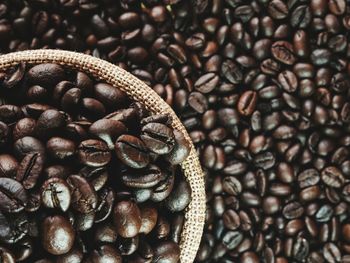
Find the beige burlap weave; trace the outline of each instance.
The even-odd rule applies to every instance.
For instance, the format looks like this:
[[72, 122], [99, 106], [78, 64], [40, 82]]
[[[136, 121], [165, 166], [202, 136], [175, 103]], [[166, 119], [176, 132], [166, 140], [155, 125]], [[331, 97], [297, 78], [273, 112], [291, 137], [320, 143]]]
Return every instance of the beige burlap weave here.
[[158, 113], [166, 113], [171, 115], [173, 119], [173, 127], [181, 131], [185, 136], [191, 145], [191, 151], [189, 156], [181, 165], [185, 175], [190, 184], [192, 191], [192, 199], [190, 204], [185, 213], [185, 221], [181, 237], [180, 245], [181, 251], [180, 259], [182, 263], [192, 263], [195, 257], [201, 239], [205, 218], [205, 189], [203, 173], [194, 147], [186, 130], [172, 109], [149, 87], [144, 83], [126, 71], [106, 61], [82, 54], [74, 52], [58, 50], [34, 50], [30, 51], [25, 51], [6, 54], [0, 56], [0, 71], [22, 62], [31, 64], [46, 63], [55, 63], [71, 67], [89, 73], [94, 77], [121, 89], [136, 101], [138, 101], [145, 105], [151, 112]]

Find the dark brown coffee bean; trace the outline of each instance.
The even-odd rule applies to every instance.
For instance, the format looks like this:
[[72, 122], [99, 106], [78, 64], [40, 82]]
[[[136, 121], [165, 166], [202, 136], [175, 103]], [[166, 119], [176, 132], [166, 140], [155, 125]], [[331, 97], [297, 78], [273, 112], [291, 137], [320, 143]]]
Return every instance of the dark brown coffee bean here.
[[8, 244], [12, 244], [12, 245], [23, 239], [27, 234], [29, 229], [28, 228], [28, 219], [25, 213], [15, 213], [10, 216], [2, 213], [1, 211], [0, 213], [0, 219], [1, 225], [0, 238], [3, 243]]
[[207, 73], [199, 78], [194, 84], [195, 89], [202, 93], [208, 93], [215, 89], [217, 86], [219, 82], [219, 77], [214, 73]]
[[37, 125], [35, 130], [39, 137], [43, 136], [46, 137], [51, 136], [55, 134], [62, 128], [63, 128], [66, 123], [66, 119], [63, 113], [60, 112], [56, 110], [47, 110], [41, 114], [37, 122]]
[[114, 209], [114, 220], [118, 234], [123, 237], [126, 238], [130, 238], [134, 237], [139, 233], [142, 223], [141, 217], [141, 213], [137, 205], [134, 203], [130, 201], [123, 201], [116, 203]]
[[189, 155], [190, 151], [190, 146], [188, 142], [185, 138], [183, 134], [183, 133], [176, 129], [173, 130], [173, 131], [175, 142], [175, 144], [173, 148], [170, 153], [168, 153], [165, 157], [170, 163], [174, 165], [182, 163], [187, 157]]
[[302, 206], [299, 202], [291, 202], [284, 207], [282, 211], [284, 217], [285, 217], [288, 219], [293, 219], [298, 218], [302, 216], [304, 212], [304, 208]]
[[322, 181], [327, 185], [331, 187], [338, 188], [342, 187], [345, 181], [345, 180], [341, 172], [336, 167], [330, 166], [321, 171], [321, 175]]
[[29, 82], [35, 85], [39, 85], [48, 88], [48, 89], [55, 86], [58, 82], [64, 79], [65, 75], [64, 69], [60, 66], [56, 64], [40, 64], [33, 67], [28, 71], [28, 76], [27, 74], [28, 80]]
[[127, 95], [119, 89], [104, 83], [99, 83], [94, 86], [94, 93], [97, 99], [101, 102], [107, 107], [111, 110], [121, 108], [128, 102]]
[[189, 96], [188, 101], [189, 105], [197, 112], [200, 113], [204, 113], [208, 108], [208, 102], [206, 98], [202, 93], [198, 92], [192, 92]]
[[17, 160], [12, 156], [8, 154], [1, 154], [0, 157], [0, 177], [7, 177], [14, 178], [17, 172], [18, 166], [19, 164]]
[[102, 140], [104, 140], [107, 144], [110, 150], [114, 150], [114, 143], [117, 138], [128, 130], [127, 129], [126, 127], [122, 122], [111, 119], [102, 119], [95, 122], [90, 126], [89, 131], [89, 132]]
[[140, 208], [141, 216], [141, 224], [140, 233], [148, 234], [153, 230], [157, 223], [158, 215], [156, 208], [149, 205], [147, 205], [145, 206]]
[[271, 49], [272, 55], [279, 61], [283, 63], [288, 65], [292, 65], [296, 62], [296, 58], [294, 54], [294, 50], [293, 46], [289, 42], [283, 41], [278, 41], [274, 43], [273, 42]]
[[120, 254], [117, 250], [117, 249], [110, 245], [103, 245], [92, 251], [92, 253], [88, 258], [89, 262], [94, 263], [110, 262], [113, 263], [120, 263], [122, 262], [122, 258]]
[[252, 114], [255, 109], [257, 99], [257, 95], [256, 92], [252, 91], [246, 91], [241, 95], [237, 105], [238, 105], [238, 109], [239, 113], [245, 116], [248, 116]]
[[188, 205], [191, 199], [191, 188], [189, 183], [185, 180], [181, 180], [181, 181], [176, 183], [171, 193], [167, 198], [165, 201], [165, 204], [168, 209], [173, 212], [176, 212], [184, 210]]
[[34, 136], [36, 127], [36, 122], [34, 119], [30, 118], [22, 118], [24, 119], [20, 119], [16, 124], [13, 129], [13, 139], [16, 140], [20, 139], [27, 136]]
[[0, 121], [6, 123], [6, 124], [10, 124], [15, 122], [21, 118], [23, 114], [22, 113], [21, 109], [17, 106], [16, 105], [12, 105], [6, 104], [8, 105], [0, 105]]
[[95, 191], [89, 183], [83, 177], [76, 175], [72, 175], [68, 177], [67, 182], [70, 188], [71, 192], [71, 204], [73, 208], [79, 212], [84, 213], [88, 213], [96, 209], [98, 200]]
[[43, 235], [42, 240], [42, 244], [44, 249], [51, 254], [56, 255], [61, 255], [67, 253], [72, 247], [74, 243], [75, 238], [75, 234], [74, 230], [72, 226], [66, 218], [57, 215], [55, 216], [46, 217], [43, 223], [42, 227]]
[[21, 157], [22, 158], [26, 156], [27, 154], [38, 153], [44, 156], [45, 150], [45, 148], [41, 141], [33, 137], [27, 136], [17, 140], [14, 144], [14, 150], [17, 156]]
[[33, 154], [29, 154], [24, 157], [21, 162], [18, 168], [16, 176], [16, 180], [22, 182], [23, 188], [28, 189], [34, 188], [40, 176], [43, 169], [44, 163], [44, 157], [39, 153], [35, 153]]
[[51, 208], [57, 208], [63, 211], [67, 211], [70, 205], [71, 201], [71, 195], [70, 190], [68, 185], [63, 179], [56, 177], [52, 177], [44, 182], [42, 186], [41, 193], [41, 198], [42, 202], [46, 207]]
[[46, 147], [47, 151], [53, 158], [60, 159], [66, 159], [74, 155], [75, 153], [76, 147], [74, 142], [70, 140], [64, 138], [58, 137], [53, 137], [47, 141], [47, 143]]
[[178, 262], [180, 257], [180, 250], [179, 246], [175, 243], [171, 241], [162, 241], [155, 246], [154, 251], [154, 262], [157, 263], [165, 262], [174, 263]]
[[167, 154], [173, 149], [175, 142], [174, 134], [172, 130], [164, 124], [155, 122], [150, 122], [142, 127], [141, 139], [145, 143], [146, 147], [152, 151], [153, 152], [159, 154]]
[[123, 174], [122, 179], [123, 182], [126, 186], [134, 188], [148, 188], [156, 186], [160, 182], [165, 179], [165, 175], [161, 170], [160, 168], [154, 165], [150, 165], [141, 171], [134, 171], [131, 173], [126, 172], [128, 173]]
[[81, 163], [92, 167], [100, 167], [105, 165], [109, 163], [111, 159], [111, 153], [106, 143], [102, 142], [104, 141], [89, 139], [91, 140], [82, 141], [78, 147], [78, 156]]
[[129, 135], [121, 135], [117, 140], [115, 146], [115, 150], [119, 160], [130, 167], [139, 169], [145, 167], [149, 162], [149, 155], [145, 144], [140, 140], [136, 137]]
[[274, 0], [270, 2], [269, 1], [268, 9], [269, 15], [276, 19], [284, 19], [288, 14], [288, 7], [283, 1], [279, 0]]
[[0, 193], [1, 199], [0, 204], [0, 208], [2, 211], [10, 213], [19, 212], [23, 210], [27, 204], [28, 198], [26, 191], [20, 183], [13, 179], [9, 178], [1, 178], [0, 183]]
[[333, 243], [328, 243], [326, 244], [325, 244], [322, 251], [323, 251], [323, 255], [325, 259], [329, 262], [341, 262], [341, 253], [338, 247]]

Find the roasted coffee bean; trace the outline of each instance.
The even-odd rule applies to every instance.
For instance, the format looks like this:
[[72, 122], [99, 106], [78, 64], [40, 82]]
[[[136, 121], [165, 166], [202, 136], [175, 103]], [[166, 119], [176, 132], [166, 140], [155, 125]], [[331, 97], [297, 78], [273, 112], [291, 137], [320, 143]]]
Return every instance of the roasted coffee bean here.
[[271, 47], [271, 51], [274, 58], [283, 63], [288, 65], [292, 65], [296, 62], [296, 58], [294, 54], [294, 50], [292, 44], [288, 43], [290, 42], [282, 41], [278, 41], [274, 43], [273, 43]]
[[74, 243], [75, 238], [75, 234], [74, 230], [72, 226], [67, 219], [61, 216], [56, 215], [54, 216], [50, 216], [45, 218], [43, 222], [42, 229], [43, 235], [42, 240], [42, 244], [45, 250], [50, 253], [54, 255], [61, 255], [67, 253], [72, 247]]
[[200, 92], [203, 93], [208, 93], [215, 89], [217, 86], [219, 82], [219, 76], [218, 76], [214, 73], [207, 73], [199, 78], [194, 84], [194, 88]]
[[47, 142], [46, 147], [48, 154], [50, 154], [53, 158], [60, 159], [65, 159], [71, 157], [75, 154], [76, 148], [76, 146], [74, 142], [70, 140], [60, 137], [51, 137]]
[[113, 205], [115, 198], [115, 194], [113, 190], [106, 188], [105, 188], [100, 191], [98, 199], [99, 199], [97, 207], [95, 212], [94, 221], [97, 223], [101, 222], [107, 219], [111, 213], [113, 209]]
[[16, 140], [20, 139], [27, 136], [31, 136], [35, 135], [36, 124], [36, 120], [35, 120], [31, 118], [22, 118], [24, 119], [20, 119], [16, 124], [13, 129], [13, 139]]
[[300, 203], [295, 201], [288, 204], [283, 208], [282, 212], [284, 217], [288, 219], [293, 219], [298, 218], [302, 216], [304, 212], [304, 208], [303, 207]]
[[0, 210], [9, 213], [13, 213], [22, 211], [26, 206], [27, 205], [28, 197], [27, 193], [23, 186], [17, 181], [13, 179], [9, 178], [1, 178], [0, 181], [0, 194], [1, 198], [0, 205]]
[[165, 179], [165, 175], [161, 170], [160, 168], [154, 165], [150, 165], [143, 170], [139, 172], [137, 170], [130, 173], [123, 174], [122, 179], [123, 182], [126, 186], [134, 188], [148, 188], [156, 186], [160, 182]]
[[9, 124], [13, 123], [20, 119], [23, 115], [23, 114], [21, 110], [18, 106], [14, 105], [0, 105], [0, 121], [4, 123]]
[[110, 119], [102, 119], [93, 123], [89, 128], [89, 132], [102, 140], [106, 142], [110, 150], [114, 150], [114, 143], [116, 139], [127, 131], [127, 129], [123, 123], [122, 122]]
[[241, 115], [248, 116], [252, 114], [255, 109], [257, 99], [257, 95], [256, 92], [252, 91], [247, 91], [241, 95], [237, 105], [238, 105], [238, 110]]
[[0, 212], [0, 223], [1, 227], [0, 236], [0, 240], [6, 244], [12, 244], [12, 245], [23, 239], [27, 234], [29, 230], [28, 226], [29, 228], [28, 219], [25, 213], [20, 213], [12, 214], [11, 217]]
[[182, 163], [190, 153], [190, 146], [188, 142], [185, 138], [183, 133], [180, 131], [175, 129], [174, 131], [173, 129], [174, 138], [175, 142], [173, 148], [170, 153], [168, 153], [165, 157], [170, 163], [174, 165]]
[[133, 202], [129, 201], [122, 201], [115, 204], [114, 211], [114, 220], [118, 234], [124, 238], [131, 238], [136, 236], [140, 231], [142, 224], [141, 212], [137, 205]]
[[175, 212], [181, 211], [186, 207], [187, 207], [191, 199], [191, 188], [189, 183], [185, 180], [181, 180], [180, 182], [176, 182], [174, 187], [172, 191], [165, 201], [165, 205], [170, 211]]
[[173, 148], [175, 143], [173, 131], [168, 127], [165, 125], [161, 123], [151, 122], [142, 127], [141, 139], [145, 143], [146, 147], [152, 151], [153, 152], [159, 154], [166, 154], [170, 152]]
[[49, 89], [55, 86], [59, 81], [64, 79], [65, 75], [64, 69], [60, 66], [56, 64], [40, 64], [35, 66], [33, 66], [28, 72], [28, 76], [27, 74], [28, 80], [29, 82], [35, 85], [39, 85]]
[[107, 144], [102, 141], [90, 139], [85, 141], [81, 142], [77, 149], [78, 151], [78, 156], [81, 163], [92, 167], [100, 167], [105, 165], [108, 164], [111, 159], [111, 153], [107, 145]]
[[122, 258], [118, 251], [113, 246], [109, 245], [103, 245], [92, 251], [92, 252], [90, 256], [88, 257], [88, 261], [92, 263], [110, 262], [113, 263], [120, 263], [122, 262]]
[[322, 180], [326, 185], [331, 187], [338, 188], [342, 187], [345, 181], [345, 180], [342, 174], [336, 167], [330, 166], [328, 167], [327, 167], [321, 172], [321, 176]]
[[148, 234], [153, 230], [156, 225], [158, 217], [158, 213], [156, 209], [153, 207], [149, 205], [147, 206], [145, 206], [140, 209], [141, 215], [141, 224], [140, 233]]
[[19, 165], [17, 160], [11, 155], [7, 154], [1, 154], [0, 157], [0, 177], [7, 177], [14, 178], [17, 172], [18, 166]]
[[179, 261], [180, 255], [180, 250], [179, 246], [175, 243], [171, 241], [163, 241], [158, 243], [154, 249], [154, 262], [159, 262], [157, 263], [165, 262], [174, 263]]
[[92, 187], [87, 181], [87, 180], [80, 176], [76, 175], [72, 175], [67, 178], [67, 182], [70, 188], [71, 194], [71, 204], [73, 208], [79, 212], [84, 213], [88, 213], [96, 209], [98, 200], [95, 191]]
[[92, 167], [86, 166], [80, 170], [79, 173], [80, 174], [88, 180], [95, 190], [96, 191], [98, 191], [104, 187], [108, 179], [109, 175], [108, 170], [107, 172], [106, 167]]
[[70, 189], [67, 183], [61, 178], [56, 177], [52, 177], [44, 182], [42, 186], [41, 193], [41, 198], [43, 205], [44, 205], [49, 208], [57, 208], [63, 211], [67, 211], [71, 203], [71, 194]]
[[36, 128], [35, 130], [39, 137], [40, 136], [44, 136], [46, 137], [51, 135], [51, 136], [58, 132], [61, 128], [63, 128], [66, 123], [66, 119], [63, 113], [60, 112], [52, 109], [53, 110], [48, 110], [42, 113], [39, 118], [37, 122]]
[[41, 141], [33, 137], [29, 136], [25, 136], [25, 137], [18, 139], [14, 144], [14, 151], [18, 156], [22, 158], [26, 156], [27, 154], [38, 153], [44, 156], [45, 150], [45, 148]]
[[145, 167], [149, 162], [149, 154], [147, 150], [146, 146], [141, 140], [136, 137], [129, 135], [121, 135], [117, 140], [115, 146], [115, 150], [118, 157], [120, 161], [129, 166], [133, 168], [139, 169]]
[[16, 180], [22, 182], [24, 188], [26, 189], [30, 189], [34, 187], [35, 187], [37, 181], [40, 176], [43, 169], [44, 163], [44, 157], [39, 153], [35, 153], [33, 154], [29, 154], [25, 156], [19, 165], [18, 168], [16, 176]]

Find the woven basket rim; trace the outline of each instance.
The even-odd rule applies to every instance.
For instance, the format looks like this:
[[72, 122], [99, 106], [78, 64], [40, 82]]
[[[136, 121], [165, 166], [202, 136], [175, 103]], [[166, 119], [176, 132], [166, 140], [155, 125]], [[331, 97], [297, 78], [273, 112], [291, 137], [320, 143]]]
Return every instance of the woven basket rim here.
[[191, 202], [185, 212], [185, 221], [180, 242], [180, 262], [185, 263], [193, 263], [201, 240], [205, 219], [205, 200], [205, 190], [204, 177], [196, 151], [188, 133], [171, 107], [154, 91], [142, 81], [123, 69], [107, 61], [84, 54], [71, 51], [47, 49], [40, 49], [38, 50], [29, 50], [16, 52], [0, 55], [0, 70], [6, 69], [19, 63], [24, 62], [29, 64], [50, 63], [54, 63], [73, 68], [86, 72], [95, 77], [122, 90], [135, 100], [140, 102], [146, 106], [151, 112], [158, 113], [166, 113], [170, 114], [173, 120], [172, 126], [182, 132], [190, 144], [191, 148], [190, 155], [181, 165], [185, 176], [190, 184], [192, 191], [192, 195]]

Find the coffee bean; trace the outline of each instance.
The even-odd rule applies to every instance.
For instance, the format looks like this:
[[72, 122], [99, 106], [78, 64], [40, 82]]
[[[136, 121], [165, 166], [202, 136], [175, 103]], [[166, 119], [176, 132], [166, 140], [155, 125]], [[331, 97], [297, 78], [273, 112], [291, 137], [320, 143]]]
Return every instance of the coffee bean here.
[[202, 93], [208, 93], [215, 89], [219, 82], [219, 78], [216, 74], [212, 73], [207, 73], [199, 78], [194, 84], [195, 89]]
[[269, 14], [274, 18], [279, 19], [284, 19], [288, 14], [288, 7], [283, 1], [279, 0], [274, 0], [270, 2], [269, 1], [268, 10]]
[[1, 195], [0, 207], [1, 211], [7, 212], [8, 213], [12, 213], [19, 212], [23, 210], [27, 204], [28, 198], [26, 191], [20, 183], [13, 179], [9, 178], [1, 178], [0, 181], [0, 197]]
[[42, 244], [45, 250], [50, 253], [54, 255], [61, 255], [67, 253], [72, 247], [74, 242], [75, 236], [74, 230], [71, 224], [64, 217], [56, 215], [54, 216], [46, 217], [43, 223], [42, 228], [43, 233]]
[[278, 41], [274, 43], [273, 43], [271, 47], [271, 51], [274, 58], [283, 63], [288, 65], [292, 65], [296, 62], [296, 58], [294, 54], [294, 50], [293, 46], [289, 42], [283, 41]]
[[115, 146], [115, 150], [118, 157], [124, 164], [129, 166], [133, 168], [139, 169], [145, 167], [149, 162], [149, 155], [145, 145], [142, 141], [135, 137], [130, 135], [121, 135], [117, 140]]
[[3, 177], [7, 177], [14, 178], [17, 172], [18, 166], [19, 165], [17, 160], [12, 156], [8, 154], [1, 154], [0, 157], [0, 176]]
[[154, 165], [150, 165], [140, 172], [134, 171], [131, 173], [127, 173], [123, 174], [122, 179], [123, 182], [126, 186], [134, 188], [148, 188], [156, 186], [160, 182], [165, 179], [165, 173], [164, 175], [160, 168]]
[[152, 151], [153, 152], [159, 154], [167, 154], [173, 149], [175, 142], [174, 138], [174, 134], [172, 130], [164, 124], [155, 122], [151, 122], [142, 127], [141, 139], [145, 143], [146, 147]]
[[329, 262], [341, 262], [341, 253], [336, 245], [332, 243], [328, 243], [324, 245], [323, 250], [323, 255], [325, 259]]
[[134, 203], [130, 201], [123, 201], [116, 203], [114, 209], [114, 220], [118, 234], [123, 237], [126, 238], [130, 238], [134, 237], [139, 233], [142, 223], [141, 217], [141, 213], [137, 205]]
[[43, 169], [44, 163], [44, 157], [39, 153], [35, 153], [33, 154], [29, 154], [25, 156], [19, 165], [16, 176], [16, 180], [22, 182], [24, 188], [26, 189], [30, 189], [36, 186], [37, 181], [40, 176]]
[[77, 175], [72, 175], [68, 177], [67, 182], [70, 188], [71, 194], [71, 204], [73, 208], [79, 212], [84, 213], [88, 213], [94, 210], [97, 206], [97, 197], [95, 192], [91, 185], [82, 177]]
[[0, 121], [7, 124], [10, 124], [17, 121], [18, 120], [22, 117], [22, 112], [20, 108], [18, 106], [14, 105], [9, 105], [9, 104], [7, 105], [0, 105]]
[[227, 249], [232, 250], [238, 246], [242, 241], [243, 239], [243, 234], [238, 231], [227, 231], [224, 235], [222, 241], [223, 243]]
[[50, 88], [56, 85], [59, 81], [64, 79], [65, 75], [64, 69], [60, 66], [56, 64], [40, 64], [31, 68], [28, 72], [28, 81], [33, 84], [42, 86], [46, 88]]
[[46, 207], [51, 208], [58, 208], [65, 212], [66, 211], [67, 211], [70, 205], [71, 201], [71, 195], [70, 190], [68, 184], [62, 179], [57, 177], [53, 177], [47, 180], [46, 180], [42, 186], [41, 193], [41, 198], [42, 202]]
[[165, 201], [165, 204], [168, 209], [173, 212], [178, 211], [182, 211], [189, 203], [191, 199], [191, 188], [189, 184], [186, 180], [181, 180], [183, 181], [178, 182], [175, 186], [171, 193]]
[[20, 139], [27, 136], [34, 136], [35, 134], [36, 124], [36, 120], [35, 120], [31, 118], [22, 118], [24, 119], [20, 119], [16, 124], [13, 129], [13, 139], [16, 140]]
[[16, 213], [11, 215], [11, 217], [0, 212], [0, 222], [1, 227], [0, 236], [0, 240], [6, 244], [12, 244], [12, 245], [23, 239], [29, 231], [28, 226], [28, 219], [25, 213]]
[[153, 230], [156, 225], [158, 216], [158, 212], [157, 211], [154, 207], [150, 206], [145, 206], [140, 209], [141, 215], [141, 224], [140, 233], [148, 234], [149, 233]]
[[110, 119], [102, 119], [95, 122], [90, 126], [89, 131], [89, 132], [107, 143], [110, 150], [114, 150], [114, 141], [121, 135], [127, 131], [126, 127], [122, 122]]
[[118, 251], [112, 246], [110, 245], [102, 245], [93, 251], [91, 255], [89, 257], [90, 262], [99, 263], [106, 262], [116, 263], [120, 263], [122, 262], [122, 258]]
[[47, 151], [53, 158], [60, 159], [65, 159], [70, 157], [74, 155], [75, 153], [76, 147], [74, 142], [70, 140], [64, 138], [58, 137], [51, 137], [47, 142], [46, 147]]
[[41, 141], [33, 137], [29, 136], [25, 136], [25, 137], [18, 139], [14, 144], [14, 150], [17, 156], [21, 157], [22, 158], [28, 154], [37, 153], [42, 154], [40, 155], [44, 156], [45, 150], [45, 148]]
[[240, 98], [237, 105], [238, 105], [238, 109], [239, 113], [245, 116], [248, 116], [252, 114], [255, 109], [256, 102], [257, 98], [257, 96], [256, 92], [252, 91], [247, 91], [243, 93]]
[[97, 99], [105, 105], [111, 110], [123, 107], [126, 103], [127, 101], [127, 97], [125, 93], [118, 89], [110, 85], [103, 83], [98, 83], [98, 84], [94, 86], [94, 93]]
[[92, 167], [100, 167], [105, 165], [109, 163], [111, 159], [111, 154], [107, 145], [107, 144], [102, 141], [98, 140], [89, 139], [84, 141], [79, 144], [78, 149], [78, 156], [81, 163]]
[[154, 262], [161, 263], [161, 262], [165, 262], [174, 263], [179, 261], [180, 255], [180, 250], [179, 246], [175, 243], [171, 241], [164, 241], [157, 244], [154, 249]]
[[39, 137], [40, 136], [45, 136], [45, 137], [54, 135], [55, 134], [62, 128], [63, 128], [66, 123], [66, 120], [64, 114], [56, 110], [47, 110], [41, 114], [37, 122], [35, 130]]
[[343, 176], [339, 170], [335, 167], [331, 166], [330, 167], [326, 167], [323, 171], [322, 169], [321, 175], [322, 181], [327, 185], [331, 187], [339, 188], [343, 186], [345, 180]]

